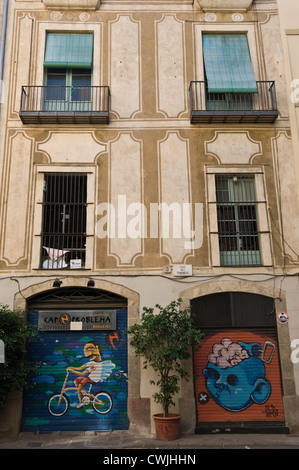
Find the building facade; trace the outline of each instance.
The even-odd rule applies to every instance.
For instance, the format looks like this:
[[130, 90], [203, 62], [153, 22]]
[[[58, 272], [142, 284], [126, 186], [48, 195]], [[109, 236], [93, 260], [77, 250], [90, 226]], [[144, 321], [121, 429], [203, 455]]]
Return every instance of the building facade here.
[[[298, 97], [299, 73], [297, 61], [297, 55], [299, 36], [297, 17], [299, 12], [298, 5], [290, 1], [283, 2], [279, 0], [277, 1], [278, 6], [280, 21], [284, 58], [286, 82], [288, 91], [288, 97], [290, 113], [290, 122], [292, 133], [292, 138], [295, 156], [298, 156], [299, 150], [298, 107]], [[298, 159], [295, 159], [296, 167], [295, 167], [297, 182], [298, 180], [298, 167], [297, 169]]]
[[[30, 390], [10, 396], [0, 426], [2, 432], [30, 431], [131, 429], [152, 431], [152, 414], [160, 411], [152, 398], [151, 374], [133, 354], [125, 329], [139, 320], [143, 306], [165, 305], [178, 298], [191, 307], [197, 325], [205, 332], [205, 338], [186, 366], [192, 378], [182, 384], [175, 408], [182, 416], [182, 432], [204, 433], [217, 429], [235, 431], [296, 432], [299, 428], [299, 380], [296, 350], [299, 327], [297, 155], [294, 151], [283, 43], [277, 2], [273, 0], [165, 0], [160, 2], [121, 0], [10, 0], [8, 6], [4, 69], [5, 96], [0, 109], [1, 206], [0, 283], [1, 303], [26, 311], [26, 321], [39, 327], [41, 339], [27, 348], [29, 357], [41, 364]], [[77, 389], [89, 385], [84, 378], [74, 383], [87, 359], [92, 388], [82, 399]], [[63, 389], [63, 411], [58, 397]]]

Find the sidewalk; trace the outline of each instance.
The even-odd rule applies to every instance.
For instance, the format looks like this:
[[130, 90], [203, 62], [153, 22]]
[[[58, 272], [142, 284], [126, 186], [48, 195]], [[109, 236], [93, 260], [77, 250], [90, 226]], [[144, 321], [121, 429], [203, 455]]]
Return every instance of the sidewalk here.
[[16, 439], [10, 439], [0, 438], [0, 449], [47, 449], [106, 449], [171, 449], [175, 450], [186, 449], [299, 449], [299, 435], [289, 434], [230, 434], [182, 435], [178, 440], [168, 441], [155, 440], [155, 436], [149, 435], [137, 435], [129, 431], [120, 431], [98, 432], [89, 431], [83, 432], [76, 432], [66, 431], [64, 432], [42, 433], [21, 433]]

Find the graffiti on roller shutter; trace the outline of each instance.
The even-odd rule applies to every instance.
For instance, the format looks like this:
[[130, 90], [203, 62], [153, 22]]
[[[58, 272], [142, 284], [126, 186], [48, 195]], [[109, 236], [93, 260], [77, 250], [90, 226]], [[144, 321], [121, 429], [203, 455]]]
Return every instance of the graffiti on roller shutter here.
[[30, 344], [27, 351], [30, 358], [39, 364], [38, 372], [32, 379], [32, 386], [24, 391], [22, 426], [22, 431], [33, 431], [38, 429], [42, 431], [96, 429], [100, 430], [127, 429], [128, 425], [127, 408], [127, 390], [128, 386], [127, 357], [126, 312], [119, 311], [117, 330], [106, 332], [97, 332], [90, 334], [86, 332], [78, 331], [64, 332], [50, 331], [41, 334], [41, 340]]
[[[102, 414], [106, 414], [111, 411], [113, 404], [111, 396], [106, 392], [101, 391], [96, 394], [92, 393], [93, 386], [104, 382], [110, 375], [116, 365], [109, 360], [103, 361], [100, 346], [93, 342], [88, 342], [84, 347], [84, 355], [89, 361], [78, 367], [70, 366], [66, 368], [66, 376], [61, 391], [52, 395], [47, 402], [48, 410], [51, 415], [59, 417], [64, 415], [68, 410], [70, 406], [70, 400], [67, 392], [77, 391], [78, 401], [76, 404], [76, 410], [91, 404], [95, 412]], [[68, 380], [70, 375], [75, 376], [74, 381], [75, 387], [68, 385]]]
[[[207, 405], [207, 407], [199, 406], [198, 413], [200, 420], [204, 421], [204, 407], [209, 417], [208, 421], [211, 417], [211, 412], [215, 421], [222, 416], [232, 420], [232, 414], [240, 416], [242, 413], [242, 419], [258, 419], [263, 420], [267, 418], [282, 418], [282, 404], [280, 388], [277, 346], [275, 339], [256, 335], [246, 332], [244, 339], [242, 333], [234, 331], [229, 337], [221, 333], [211, 336], [201, 344], [200, 353], [201, 359], [195, 358], [197, 373], [202, 375], [196, 386], [198, 392], [197, 396], [199, 405]], [[222, 409], [222, 414], [218, 412]], [[227, 417], [231, 414], [231, 418]]]

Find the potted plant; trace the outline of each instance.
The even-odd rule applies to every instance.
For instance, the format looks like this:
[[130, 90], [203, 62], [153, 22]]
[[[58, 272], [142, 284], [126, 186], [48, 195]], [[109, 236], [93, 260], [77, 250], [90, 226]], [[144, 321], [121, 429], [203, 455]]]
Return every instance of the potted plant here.
[[[183, 367], [181, 361], [188, 359], [191, 355], [192, 347], [195, 343], [199, 344], [203, 336], [200, 330], [193, 325], [193, 321], [190, 312], [190, 308], [182, 308], [182, 299], [177, 299], [165, 307], [159, 305], [155, 305], [157, 311], [153, 308], [144, 307], [140, 323], [132, 326], [127, 332], [131, 335], [130, 343], [135, 349], [135, 354], [144, 357], [143, 367], [146, 369], [150, 366], [156, 372], [158, 376], [157, 380], [151, 380], [150, 383], [157, 386], [158, 390], [153, 396], [155, 402], [162, 405], [163, 413], [158, 414], [153, 416], [155, 421], [157, 438], [165, 440], [171, 440], [179, 438], [179, 429], [180, 415], [169, 412], [169, 408], [175, 405], [172, 397], [179, 392], [181, 379], [188, 379], [188, 373]], [[171, 427], [175, 428], [174, 433], [170, 432]], [[167, 435], [163, 434], [163, 430], [167, 430]]]

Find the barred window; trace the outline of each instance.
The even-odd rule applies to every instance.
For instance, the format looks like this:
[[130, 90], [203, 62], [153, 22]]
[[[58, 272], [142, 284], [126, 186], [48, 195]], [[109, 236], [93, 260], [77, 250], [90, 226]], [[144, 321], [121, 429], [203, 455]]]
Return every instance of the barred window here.
[[261, 265], [261, 259], [258, 226], [254, 177], [244, 176], [216, 176], [216, 193], [217, 209], [218, 231], [220, 254], [220, 262], [222, 266], [232, 265]]
[[87, 190], [87, 176], [75, 173], [46, 173], [44, 176], [44, 190], [42, 220], [41, 247], [41, 267], [45, 269], [79, 268], [83, 268], [85, 264], [86, 238], [86, 212]]

